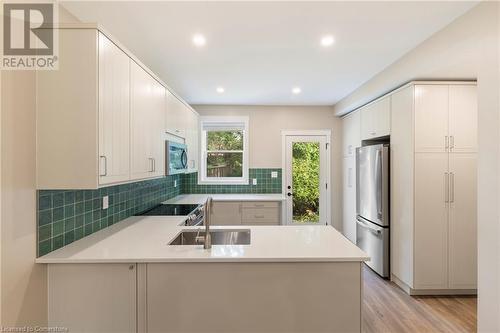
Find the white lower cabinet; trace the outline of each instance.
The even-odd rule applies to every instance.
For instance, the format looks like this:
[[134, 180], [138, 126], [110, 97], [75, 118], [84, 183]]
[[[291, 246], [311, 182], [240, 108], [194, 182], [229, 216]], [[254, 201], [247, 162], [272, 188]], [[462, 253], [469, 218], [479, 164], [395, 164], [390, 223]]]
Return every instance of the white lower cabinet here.
[[212, 225], [281, 225], [281, 202], [241, 202], [219, 201], [217, 202], [213, 202], [211, 221]]
[[355, 155], [350, 157], [344, 157], [343, 162], [343, 234], [352, 242], [356, 245], [356, 168]]
[[115, 332], [136, 332], [137, 318], [136, 314], [137, 306], [136, 298], [137, 290], [136, 265], [132, 264], [48, 264], [48, 327], [65, 327], [71, 332], [100, 332], [104, 333]]

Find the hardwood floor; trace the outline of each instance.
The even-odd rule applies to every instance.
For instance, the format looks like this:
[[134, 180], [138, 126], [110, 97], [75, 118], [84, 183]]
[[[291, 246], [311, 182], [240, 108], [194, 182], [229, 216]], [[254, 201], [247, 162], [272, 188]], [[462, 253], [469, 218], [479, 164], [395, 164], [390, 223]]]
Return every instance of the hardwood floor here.
[[365, 266], [363, 271], [364, 287], [362, 322], [362, 332], [386, 332], [390, 333], [409, 332], [475, 332], [477, 328], [476, 324], [477, 298], [473, 296], [409, 296], [394, 284], [377, 276], [372, 270]]

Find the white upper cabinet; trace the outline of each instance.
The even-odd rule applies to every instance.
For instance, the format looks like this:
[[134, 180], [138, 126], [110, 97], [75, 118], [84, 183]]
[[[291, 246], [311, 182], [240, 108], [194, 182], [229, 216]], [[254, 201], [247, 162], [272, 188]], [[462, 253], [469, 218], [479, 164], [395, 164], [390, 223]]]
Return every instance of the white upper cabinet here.
[[153, 177], [164, 173], [163, 167], [162, 148], [162, 132], [164, 121], [164, 112], [165, 90], [160, 84], [135, 62], [131, 62], [131, 127], [131, 179], [140, 179]]
[[450, 152], [477, 152], [477, 87], [474, 85], [453, 85], [449, 87], [449, 126], [450, 148]]
[[[164, 85], [121, 45], [98, 30], [88, 27], [84, 29], [59, 28], [59, 49], [60, 57], [58, 71], [36, 71], [37, 116], [36, 135], [37, 189], [89, 189], [141, 179], [164, 176], [165, 132], [170, 126], [177, 135], [187, 140], [192, 147], [191, 168], [197, 169], [198, 132], [197, 114], [186, 104], [167, 91]], [[190, 134], [186, 139], [187, 128]]]
[[416, 85], [414, 93], [415, 95], [415, 152], [446, 152], [449, 144], [448, 131], [448, 85]]
[[390, 96], [387, 96], [360, 109], [361, 117], [361, 140], [368, 140], [382, 137], [390, 135], [390, 121], [391, 113]]
[[129, 103], [130, 81], [130, 58], [112, 42], [107, 38], [103, 34], [99, 33], [99, 144], [99, 184], [105, 184], [124, 181], [128, 180], [130, 176], [130, 167], [129, 163], [130, 149], [129, 131], [130, 121], [130, 107]]
[[427, 84], [427, 85], [415, 85], [415, 152], [477, 152], [477, 94], [475, 85], [439, 85]]
[[175, 135], [182, 138], [186, 138], [186, 126], [187, 124], [186, 119], [187, 115], [186, 110], [190, 110], [185, 104], [169, 91], [167, 89], [166, 96], [166, 131], [171, 134]]
[[195, 112], [191, 110], [187, 110], [186, 115], [187, 121], [185, 142], [187, 146], [188, 164], [188, 168], [187, 172], [194, 172], [198, 170], [199, 164], [199, 115]]
[[355, 111], [344, 117], [342, 121], [343, 133], [343, 153], [344, 157], [355, 156], [355, 149], [361, 146], [361, 112]]

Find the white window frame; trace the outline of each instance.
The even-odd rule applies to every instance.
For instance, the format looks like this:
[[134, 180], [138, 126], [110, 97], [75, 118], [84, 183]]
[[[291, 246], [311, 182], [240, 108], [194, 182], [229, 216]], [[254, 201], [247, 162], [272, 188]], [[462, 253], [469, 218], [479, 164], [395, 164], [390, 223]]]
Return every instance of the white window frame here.
[[[249, 152], [248, 154], [249, 120], [249, 116], [202, 116], [199, 123], [200, 125], [200, 168], [198, 174], [198, 184], [233, 185], [248, 185], [249, 177], [249, 165], [248, 161]], [[243, 124], [243, 164], [242, 177], [221, 177], [215, 178], [206, 176], [207, 151], [206, 142], [206, 132], [203, 125], [207, 123], [228, 123], [228, 125], [232, 123], [239, 123]]]

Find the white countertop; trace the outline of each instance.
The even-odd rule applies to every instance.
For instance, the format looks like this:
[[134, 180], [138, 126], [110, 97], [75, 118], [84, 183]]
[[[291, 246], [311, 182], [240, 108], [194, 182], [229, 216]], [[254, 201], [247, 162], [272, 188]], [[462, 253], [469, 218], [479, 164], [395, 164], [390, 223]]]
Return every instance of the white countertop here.
[[62, 248], [36, 259], [36, 263], [95, 263], [170, 262], [354, 262], [367, 261], [369, 256], [353, 244], [331, 226], [215, 226], [211, 229], [251, 229], [251, 240], [250, 245], [213, 245], [211, 250], [204, 250], [202, 245], [167, 245], [181, 230], [201, 228], [180, 226], [185, 217], [173, 216], [151, 216], [143, 217], [139, 216], [130, 218], [81, 239]]
[[171, 203], [180, 204], [200, 204], [204, 203], [209, 196], [213, 198], [214, 201], [281, 201], [286, 200], [282, 194], [186, 194], [184, 195], [179, 195], [174, 198], [168, 200], [163, 203], [173, 204]]

